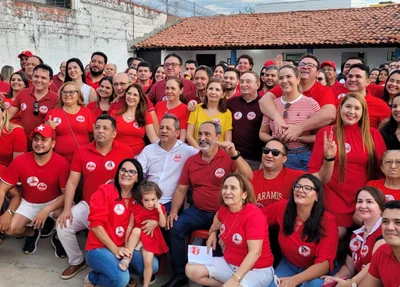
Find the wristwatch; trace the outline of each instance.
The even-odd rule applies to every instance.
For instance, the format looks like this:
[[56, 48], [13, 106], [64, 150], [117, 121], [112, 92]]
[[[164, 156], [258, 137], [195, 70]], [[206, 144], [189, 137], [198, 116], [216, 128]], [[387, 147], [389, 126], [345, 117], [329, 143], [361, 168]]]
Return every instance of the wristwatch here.
[[233, 160], [237, 160], [241, 155], [242, 154], [238, 151], [237, 150], [237, 155], [236, 156], [232, 156], [231, 159]]
[[350, 285], [352, 287], [358, 287], [358, 284], [350, 279], [347, 280], [347, 281]]
[[15, 212], [14, 210], [10, 209], [8, 209], [7, 212], [12, 216], [14, 216]]

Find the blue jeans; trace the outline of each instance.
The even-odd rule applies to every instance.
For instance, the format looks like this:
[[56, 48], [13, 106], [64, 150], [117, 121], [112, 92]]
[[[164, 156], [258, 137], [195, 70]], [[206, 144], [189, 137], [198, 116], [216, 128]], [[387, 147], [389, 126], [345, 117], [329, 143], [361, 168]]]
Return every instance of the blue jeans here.
[[[120, 260], [107, 248], [99, 248], [87, 251], [87, 261], [89, 265], [93, 270], [88, 275], [89, 280], [92, 284], [97, 286], [118, 287], [125, 287], [129, 283], [130, 277], [130, 273], [134, 273], [136, 275], [142, 276], [144, 268], [143, 258], [140, 251], [135, 251], [132, 255], [132, 259], [129, 268], [129, 272], [125, 272], [119, 269], [118, 265]], [[153, 274], [158, 271], [158, 260], [154, 257], [153, 264]]]
[[308, 169], [308, 164], [310, 159], [311, 153], [311, 152], [307, 146], [306, 148], [292, 149], [290, 149], [288, 154], [287, 156], [287, 160], [284, 164], [285, 167], [293, 169], [307, 171]]
[[[275, 273], [278, 278], [289, 277], [293, 276], [302, 272], [307, 269], [305, 268], [301, 268], [294, 265], [287, 261], [287, 260], [284, 256], [282, 259], [275, 270]], [[319, 278], [315, 278], [315, 279], [305, 282], [300, 285], [302, 287], [321, 287], [324, 282], [323, 280]], [[276, 286], [273, 280], [272, 283], [268, 286], [270, 287], [274, 287]]]
[[182, 278], [186, 278], [185, 271], [185, 266], [187, 262], [186, 245], [185, 240], [185, 236], [191, 233], [192, 231], [200, 229], [208, 229], [211, 227], [213, 219], [215, 213], [211, 212], [203, 211], [194, 206], [184, 210], [172, 227], [169, 232], [170, 245], [171, 263], [174, 275]]

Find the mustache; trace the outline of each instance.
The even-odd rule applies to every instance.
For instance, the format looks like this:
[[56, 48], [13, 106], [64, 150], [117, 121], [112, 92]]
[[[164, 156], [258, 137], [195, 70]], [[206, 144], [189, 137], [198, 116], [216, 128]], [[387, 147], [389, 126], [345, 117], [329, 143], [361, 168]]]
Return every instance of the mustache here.
[[207, 140], [200, 140], [199, 142], [199, 146], [200, 145], [205, 143], [209, 145], [211, 143]]

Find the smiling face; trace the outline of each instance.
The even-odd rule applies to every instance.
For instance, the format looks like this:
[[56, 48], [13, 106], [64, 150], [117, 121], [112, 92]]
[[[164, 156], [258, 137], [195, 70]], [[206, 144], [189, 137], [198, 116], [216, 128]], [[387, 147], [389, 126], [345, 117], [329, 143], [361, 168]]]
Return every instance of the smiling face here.
[[16, 74], [15, 74], [11, 77], [10, 81], [10, 85], [13, 91], [16, 92], [20, 91], [22, 89], [26, 88], [25, 84], [23, 80], [20, 75]]
[[300, 78], [296, 76], [295, 72], [293, 69], [289, 68], [284, 68], [279, 71], [279, 84], [284, 94], [289, 94], [293, 92], [296, 91], [298, 92], [298, 86], [300, 82]]
[[133, 69], [129, 69], [127, 73], [127, 74], [130, 78], [132, 83], [136, 83], [138, 78], [137, 77], [137, 70], [132, 68]]
[[28, 78], [31, 79], [32, 79], [33, 75], [33, 71], [35, 67], [39, 65], [40, 63], [39, 59], [35, 57], [29, 57], [26, 63], [25, 70], [25, 72]]
[[98, 95], [102, 98], [109, 98], [112, 96], [113, 90], [112, 84], [107, 80], [103, 80], [99, 86], [99, 87], [97, 90]]
[[280, 170], [283, 168], [283, 164], [286, 162], [287, 158], [285, 154], [284, 147], [281, 143], [275, 140], [271, 140], [264, 146], [267, 148], [271, 150], [277, 150], [281, 152], [276, 156], [274, 156], [271, 151], [267, 154], [263, 152], [262, 157], [262, 162], [265, 169], [269, 171], [273, 171]]
[[105, 64], [104, 74], [107, 76], [113, 77], [117, 72], [116, 67], [114, 64], [110, 63], [106, 65]]
[[[132, 162], [128, 161], [126, 161], [121, 167], [121, 168], [118, 175], [119, 180], [119, 184], [124, 187], [131, 187], [138, 181], [138, 177], [137, 170], [135, 166]], [[132, 174], [136, 172], [136, 173], [137, 174], [133, 175]], [[121, 172], [124, 171], [126, 172]], [[130, 172], [133, 171], [135, 172]]]
[[48, 89], [52, 82], [52, 81], [50, 78], [50, 72], [46, 70], [38, 68], [33, 74], [32, 81], [36, 90], [39, 91], [44, 91]]
[[33, 152], [37, 155], [43, 155], [47, 154], [53, 149], [55, 145], [55, 141], [51, 138], [46, 138], [44, 137], [38, 133], [37, 133], [33, 136], [32, 141], [32, 146]]
[[226, 90], [229, 91], [236, 90], [239, 80], [237, 75], [236, 72], [230, 71], [226, 72], [225, 71], [224, 77], [224, 81], [226, 86]]
[[224, 75], [224, 70], [221, 66], [217, 66], [214, 71], [213, 77], [214, 77], [218, 78], [223, 79]]
[[67, 72], [70, 78], [74, 81], [78, 79], [82, 78], [83, 72], [78, 64], [79, 63], [74, 62], [70, 62], [67, 67]]
[[400, 123], [400, 96], [393, 98], [392, 103], [391, 109], [391, 113], [394, 119], [397, 123]]
[[238, 69], [240, 72], [242, 74], [251, 70], [252, 68], [252, 66], [249, 60], [250, 59], [244, 58], [240, 58], [239, 61], [238, 65]]
[[369, 76], [369, 80], [373, 83], [376, 82], [377, 78], [379, 74], [379, 71], [378, 70], [375, 70], [371, 71], [371, 72]]
[[156, 82], [160, 81], [165, 79], [165, 74], [164, 67], [158, 67], [156, 71], [155, 78]]
[[168, 101], [175, 102], [173, 101], [179, 100], [180, 95], [183, 93], [183, 88], [181, 89], [177, 81], [173, 79], [171, 79], [166, 82], [165, 90], [165, 94], [167, 97]]
[[279, 80], [278, 70], [276, 69], [270, 69], [272, 68], [265, 70], [265, 74], [264, 79], [263, 81], [268, 89], [272, 89], [274, 87], [278, 84]]
[[386, 208], [383, 213], [382, 218], [382, 234], [387, 244], [393, 247], [400, 248], [400, 209], [390, 209]]
[[358, 194], [356, 204], [356, 213], [363, 221], [363, 222], [371, 220], [373, 221], [378, 219], [380, 217], [381, 213], [380, 207], [377, 203], [374, 198], [368, 191], [363, 190]]
[[196, 87], [196, 90], [201, 92], [205, 90], [206, 90], [209, 79], [207, 72], [203, 70], [198, 70], [194, 75], [194, 79], [193, 81]]
[[344, 125], [354, 125], [354, 124], [358, 123], [362, 116], [363, 112], [362, 106], [360, 102], [356, 99], [351, 97], [352, 98], [347, 99], [340, 108], [340, 116], [343, 121]]
[[293, 191], [294, 200], [297, 205], [303, 205], [307, 206], [312, 205], [318, 200], [318, 195], [315, 189], [315, 187], [312, 181], [306, 178], [301, 178], [297, 183], [297, 184]]
[[300, 62], [298, 66], [299, 74], [300, 79], [305, 81], [310, 80], [315, 80], [317, 75], [318, 69], [318, 63], [312, 58], [303, 58]]
[[253, 74], [249, 73], [244, 73], [240, 78], [240, 91], [242, 95], [242, 96], [246, 97], [247, 96], [253, 96], [257, 94], [257, 91], [259, 86], [259, 82], [257, 82], [257, 79]]
[[132, 87], [128, 89], [125, 95], [125, 97], [126, 103], [128, 107], [137, 107], [140, 101], [140, 95], [138, 90], [136, 87]]
[[100, 55], [94, 55], [91, 60], [89, 68], [91, 73], [94, 75], [101, 75], [103, 72], [106, 64], [105, 63], [105, 58]]
[[387, 82], [386, 86], [386, 90], [389, 94], [391, 97], [400, 93], [400, 73], [396, 72], [392, 74], [391, 74], [388, 81]]
[[222, 87], [220, 83], [214, 82], [212, 82], [212, 83], [208, 85], [207, 92], [207, 96], [208, 102], [213, 102], [218, 103], [225, 95], [225, 94]]
[[217, 147], [217, 143], [221, 136], [216, 134], [216, 130], [213, 124], [207, 123], [203, 123], [200, 127], [198, 135], [198, 142], [200, 149], [202, 152], [206, 152], [211, 150]]
[[379, 73], [378, 78], [379, 82], [386, 82], [387, 78], [388, 78], [388, 74], [386, 70], [383, 70]]
[[178, 58], [171, 56], [166, 59], [164, 65], [165, 72], [167, 77], [179, 77], [180, 74], [182, 70], [182, 67]]
[[113, 81], [114, 90], [115, 94], [118, 98], [122, 98], [125, 94], [126, 89], [129, 85], [129, 76], [128, 78], [129, 71], [128, 74], [124, 73], [119, 73], [114, 76]]
[[70, 107], [74, 106], [78, 104], [78, 101], [79, 95], [76, 89], [76, 86], [71, 84], [66, 84], [68, 85], [64, 86], [63, 90], [61, 91], [60, 92], [63, 104]]

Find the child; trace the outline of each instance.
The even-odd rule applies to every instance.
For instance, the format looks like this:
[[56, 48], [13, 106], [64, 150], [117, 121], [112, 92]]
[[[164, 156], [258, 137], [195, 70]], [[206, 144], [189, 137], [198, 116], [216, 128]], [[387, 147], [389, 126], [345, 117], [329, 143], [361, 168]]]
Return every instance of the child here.
[[[156, 227], [153, 233], [153, 236], [147, 235], [141, 230], [142, 222], [149, 219], [158, 221], [161, 227], [165, 227], [166, 223], [166, 211], [164, 206], [159, 203], [162, 193], [157, 183], [144, 181], [140, 187], [139, 191], [136, 195], [136, 203], [132, 208], [132, 213], [126, 236], [126, 247], [133, 252], [135, 248], [141, 250], [143, 256], [144, 264], [143, 285], [144, 287], [149, 286], [152, 274], [152, 262], [155, 255], [160, 255], [169, 251], [165, 242], [159, 227]], [[125, 272], [129, 266], [131, 258], [125, 257], [119, 262], [119, 268]]]

